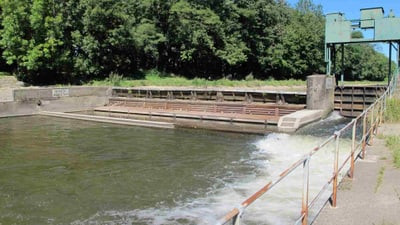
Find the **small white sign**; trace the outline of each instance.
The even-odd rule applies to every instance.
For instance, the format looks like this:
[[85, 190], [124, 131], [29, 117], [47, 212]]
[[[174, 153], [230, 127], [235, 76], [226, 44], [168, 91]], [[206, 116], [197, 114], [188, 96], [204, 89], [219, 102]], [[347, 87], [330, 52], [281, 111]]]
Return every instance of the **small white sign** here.
[[68, 97], [69, 95], [69, 89], [53, 89], [52, 92], [52, 96], [55, 97]]

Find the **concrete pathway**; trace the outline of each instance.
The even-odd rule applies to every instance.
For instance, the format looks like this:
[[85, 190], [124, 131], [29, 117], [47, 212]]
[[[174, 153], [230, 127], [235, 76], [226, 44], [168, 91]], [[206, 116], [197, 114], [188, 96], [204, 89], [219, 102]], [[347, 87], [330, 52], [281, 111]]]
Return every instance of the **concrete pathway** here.
[[352, 180], [346, 178], [340, 185], [338, 193], [337, 208], [332, 208], [328, 203], [314, 222], [313, 225], [335, 225], [339, 224], [344, 225], [400, 225], [400, 168], [394, 168], [393, 163], [393, 159], [390, 151], [385, 145], [384, 136], [391, 135], [400, 135], [400, 124], [384, 124], [380, 127], [378, 136], [374, 138], [373, 145], [367, 147], [367, 156], [365, 160], [358, 159], [356, 163], [354, 179]]

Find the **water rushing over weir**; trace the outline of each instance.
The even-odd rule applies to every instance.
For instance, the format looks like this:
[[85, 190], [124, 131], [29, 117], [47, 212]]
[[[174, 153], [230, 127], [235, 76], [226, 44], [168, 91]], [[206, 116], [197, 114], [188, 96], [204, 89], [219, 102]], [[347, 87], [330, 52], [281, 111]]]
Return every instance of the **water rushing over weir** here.
[[[180, 129], [172, 130], [165, 130], [109, 125], [71, 120], [42, 117], [27, 117], [0, 119], [0, 223], [9, 224], [213, 224], [222, 216], [276, 176], [291, 164], [313, 148], [332, 133], [327, 127], [336, 129], [346, 122], [334, 116], [323, 121], [322, 125], [310, 125], [294, 135], [272, 133], [263, 136]], [[295, 171], [291, 176], [245, 211], [243, 224], [293, 224], [301, 212], [302, 171]], [[333, 145], [322, 151], [311, 162], [311, 194], [320, 189], [332, 171]]]

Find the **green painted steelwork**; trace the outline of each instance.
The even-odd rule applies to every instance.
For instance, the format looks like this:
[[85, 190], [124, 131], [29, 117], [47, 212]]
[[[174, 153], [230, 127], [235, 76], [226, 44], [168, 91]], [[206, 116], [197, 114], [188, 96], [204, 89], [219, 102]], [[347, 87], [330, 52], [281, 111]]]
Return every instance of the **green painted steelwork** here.
[[[326, 14], [325, 35], [325, 60], [327, 64], [327, 69], [326, 74], [331, 75], [332, 58], [335, 58], [336, 52], [336, 45], [340, 45], [342, 52], [342, 63], [343, 65], [344, 51], [344, 44], [361, 43], [384, 42], [389, 43], [390, 53], [396, 42], [399, 47], [395, 50], [399, 51], [400, 47], [400, 18], [396, 18], [392, 9], [386, 18], [382, 7], [377, 7], [373, 8], [365, 8], [360, 10], [361, 14], [361, 18], [356, 20], [347, 20], [342, 12]], [[362, 38], [353, 38], [352, 34], [354, 30], [367, 30], [372, 31], [372, 37], [370, 36]], [[400, 59], [399, 54], [397, 54], [397, 61], [399, 65]], [[389, 67], [390, 69], [391, 54], [389, 56]], [[333, 69], [335, 70], [336, 66], [334, 61]], [[342, 80], [344, 75], [342, 70], [341, 74]], [[389, 81], [390, 79], [390, 73], [389, 75]]]
[[[347, 20], [343, 13], [332, 13], [326, 15], [326, 24], [325, 28], [326, 40], [325, 40], [327, 45], [332, 44], [348, 43], [373, 42], [379, 42], [396, 41], [400, 40], [400, 32], [398, 32], [400, 29], [400, 18], [395, 18], [392, 12], [388, 17], [384, 17], [384, 11], [382, 7], [377, 8], [361, 9], [361, 20]], [[351, 36], [353, 29], [374, 29], [373, 37], [363, 38], [352, 38]]]

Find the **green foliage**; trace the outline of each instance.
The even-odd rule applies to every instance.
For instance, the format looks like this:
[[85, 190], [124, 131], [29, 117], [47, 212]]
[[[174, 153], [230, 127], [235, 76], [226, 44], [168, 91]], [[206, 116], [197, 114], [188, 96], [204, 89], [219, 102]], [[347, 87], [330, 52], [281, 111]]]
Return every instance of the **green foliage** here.
[[143, 71], [144, 79], [137, 79], [133, 80], [114, 73], [110, 74], [108, 78], [100, 81], [92, 81], [89, 85], [100, 86], [121, 86], [125, 87], [144, 86], [183, 86], [206, 87], [251, 87], [274, 86], [286, 86], [292, 90], [303, 90], [305, 85], [305, 81], [301, 80], [296, 80], [292, 79], [286, 80], [276, 80], [272, 79], [266, 80], [259, 80], [252, 78], [250, 74], [248, 80], [230, 80], [226, 79], [212, 80], [201, 78], [187, 79], [183, 77], [170, 74], [162, 73], [156, 70], [152, 69], [153, 70]]
[[[117, 74], [124, 77], [120, 82], [127, 78], [140, 79], [144, 83], [142, 71], [154, 70], [163, 71], [159, 74], [170, 73], [183, 74], [193, 82], [207, 85], [214, 80], [225, 78], [228, 85], [235, 85], [230, 80], [243, 80], [249, 74], [248, 80], [257, 79], [304, 79], [307, 75], [324, 72], [324, 19], [321, 5], [316, 5], [310, 0], [300, 0], [294, 9], [284, 1], [268, 0], [170, 0], [34, 0], [30, 1], [10, 0], [0, 0], [1, 25], [0, 30], [0, 51], [4, 60], [0, 62], [0, 69], [4, 68], [14, 70], [16, 75], [25, 82], [35, 84], [80, 83], [95, 79], [111, 79], [109, 75]], [[367, 79], [382, 80], [387, 72], [384, 55], [378, 54], [371, 46], [360, 46], [346, 47], [346, 64], [344, 69], [346, 76], [356, 80]]]
[[1, 71], [0, 72], [0, 76], [10, 76], [11, 74], [7, 72]]
[[[339, 63], [336, 73], [342, 73], [339, 71], [344, 71], [344, 75], [346, 80], [354, 80], [358, 81], [363, 80], [379, 81], [383, 81], [388, 75], [388, 58], [384, 54], [380, 53], [375, 50], [375, 46], [370, 44], [354, 44], [345, 46], [344, 65], [343, 69]], [[362, 38], [362, 34], [355, 32], [352, 37], [357, 37]], [[336, 62], [337, 62], [341, 62], [341, 54], [338, 52]], [[394, 62], [392, 63], [392, 68], [395, 69]], [[342, 51], [339, 47], [337, 51]]]
[[291, 12], [289, 22], [285, 29], [283, 37], [282, 44], [277, 52], [282, 57], [276, 57], [274, 62], [279, 70], [280, 71], [279, 75], [288, 78], [305, 78], [305, 76], [317, 73], [323, 73], [324, 57], [322, 50], [324, 47], [324, 26], [325, 21], [322, 14], [322, 8], [313, 4], [310, 0], [301, 0], [297, 5], [297, 10]]
[[400, 168], [400, 137], [398, 136], [390, 136], [386, 137], [386, 146], [392, 151], [393, 159], [393, 160], [395, 167]]
[[123, 76], [121, 75], [119, 75], [115, 73], [110, 73], [109, 77], [106, 80], [106, 82], [110, 83], [113, 86], [120, 86], [121, 84], [122, 79], [123, 81]]
[[390, 122], [400, 122], [400, 99], [396, 98], [392, 98], [387, 100], [386, 104], [385, 121]]

